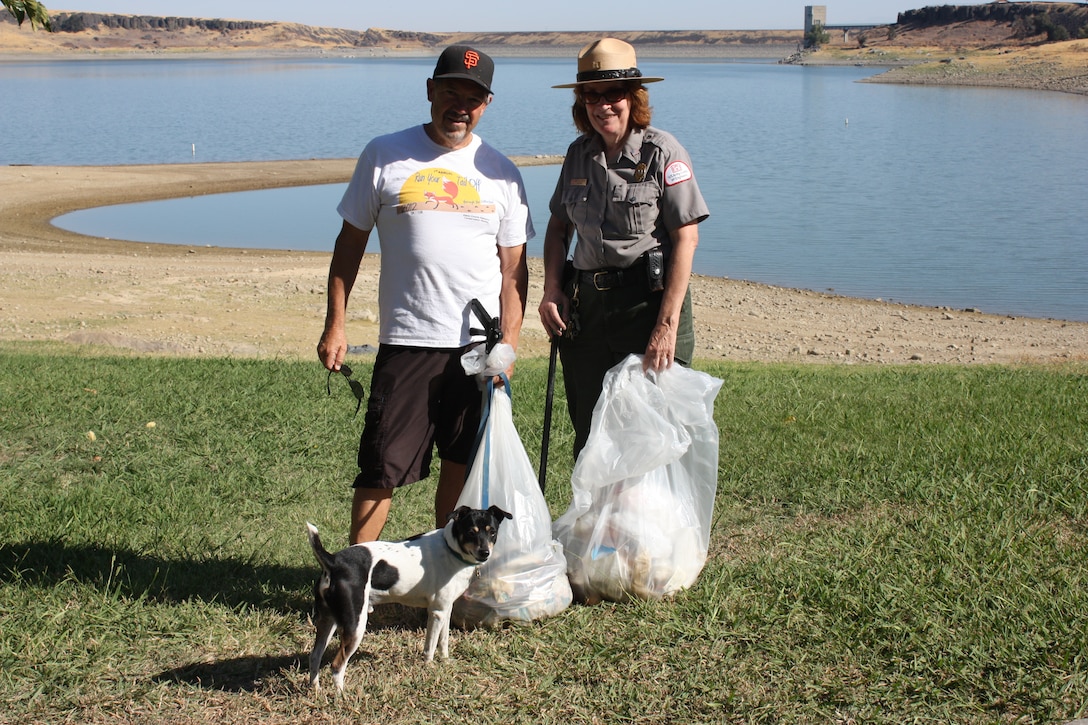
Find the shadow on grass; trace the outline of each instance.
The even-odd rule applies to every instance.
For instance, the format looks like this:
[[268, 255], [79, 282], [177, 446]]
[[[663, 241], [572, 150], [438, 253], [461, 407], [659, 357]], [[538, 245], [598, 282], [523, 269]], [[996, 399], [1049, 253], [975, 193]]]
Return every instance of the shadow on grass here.
[[[256, 692], [270, 679], [283, 679], [290, 673], [298, 671], [309, 673], [309, 651], [303, 654], [274, 656], [251, 656], [185, 665], [162, 672], [152, 677], [154, 682], [182, 683], [205, 689], [215, 689], [232, 692]], [[375, 608], [370, 617], [367, 628], [368, 635], [383, 630], [424, 630], [426, 623], [425, 610], [406, 607], [398, 604], [385, 604]], [[375, 660], [379, 655], [360, 647], [352, 657], [352, 663]], [[324, 675], [328, 675], [328, 667], [339, 641], [335, 637], [324, 655], [322, 666]]]
[[288, 673], [308, 668], [308, 658], [302, 655], [285, 656], [249, 656], [215, 662], [186, 665], [162, 672], [152, 677], [153, 682], [182, 683], [205, 689], [215, 689], [230, 692], [252, 692], [258, 690], [268, 678], [283, 678]]
[[273, 609], [284, 612], [308, 612], [312, 606], [311, 592], [318, 568], [298, 568], [269, 565], [256, 565], [237, 559], [210, 559], [203, 560], [167, 559], [121, 550], [113, 550], [94, 545], [72, 546], [53, 541], [31, 541], [0, 546], [0, 584], [24, 583], [44, 587], [55, 586], [67, 580], [122, 596], [161, 602], [176, 602], [196, 600], [217, 603], [231, 607], [244, 606]]
[[[195, 600], [227, 606], [272, 609], [306, 618], [312, 609], [312, 586], [318, 569], [264, 565], [256, 566], [240, 560], [173, 560], [92, 546], [71, 546], [58, 542], [41, 541], [0, 545], [0, 584], [49, 588], [72, 582], [115, 596], [168, 604]], [[182, 665], [153, 676], [155, 682], [180, 682], [203, 688], [237, 692], [258, 690], [267, 680], [293, 671], [308, 670], [308, 652], [296, 655], [252, 656]], [[426, 623], [426, 611], [392, 603], [376, 607], [368, 622], [367, 633], [383, 630], [422, 630]], [[368, 659], [374, 655], [360, 649], [352, 660]]]

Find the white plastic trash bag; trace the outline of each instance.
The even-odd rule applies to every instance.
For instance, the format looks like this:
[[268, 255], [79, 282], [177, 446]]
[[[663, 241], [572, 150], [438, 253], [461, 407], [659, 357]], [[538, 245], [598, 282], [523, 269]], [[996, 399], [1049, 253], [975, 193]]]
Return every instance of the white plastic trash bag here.
[[475, 375], [479, 386], [483, 389], [488, 381], [495, 376], [505, 372], [516, 359], [516, 353], [511, 345], [504, 343], [499, 343], [494, 346], [490, 352], [486, 351], [483, 343], [472, 348], [462, 355], [461, 364], [467, 375]]
[[[504, 386], [490, 392], [490, 407], [480, 444], [458, 503], [476, 508], [496, 505], [514, 516], [501, 527], [492, 558], [481, 566], [465, 594], [455, 604], [452, 621], [460, 627], [495, 626], [505, 621], [531, 621], [556, 614], [567, 608], [572, 600], [571, 588], [566, 575], [567, 564], [560, 543], [553, 539], [551, 516], [530, 461], [514, 425], [511, 399]], [[488, 367], [484, 366], [479, 374], [489, 376]], [[508, 366], [508, 362], [499, 368], [500, 372]]]
[[572, 478], [572, 504], [553, 526], [554, 536], [563, 544], [573, 596], [581, 602], [624, 601], [630, 598], [658, 599], [693, 585], [704, 564], [708, 551], [718, 469], [718, 430], [713, 417], [713, 404], [723, 381], [707, 374], [677, 365], [660, 372], [643, 373], [641, 356], [631, 355], [606, 374], [601, 395], [594, 410], [589, 437], [576, 463]]

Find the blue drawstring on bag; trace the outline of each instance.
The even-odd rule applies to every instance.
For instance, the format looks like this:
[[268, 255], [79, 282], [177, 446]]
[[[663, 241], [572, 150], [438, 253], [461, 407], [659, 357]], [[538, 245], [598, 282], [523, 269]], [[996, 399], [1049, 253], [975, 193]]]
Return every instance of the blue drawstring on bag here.
[[[490, 477], [491, 445], [490, 424], [491, 401], [494, 393], [494, 377], [488, 379], [483, 395], [480, 423], [477, 434], [474, 449], [466, 467], [466, 472], [472, 470], [477, 455], [483, 450], [483, 480], [481, 508], [486, 509], [491, 505], [489, 499]], [[508, 376], [504, 372], [499, 375], [503, 382], [507, 396], [511, 396], [511, 388]]]

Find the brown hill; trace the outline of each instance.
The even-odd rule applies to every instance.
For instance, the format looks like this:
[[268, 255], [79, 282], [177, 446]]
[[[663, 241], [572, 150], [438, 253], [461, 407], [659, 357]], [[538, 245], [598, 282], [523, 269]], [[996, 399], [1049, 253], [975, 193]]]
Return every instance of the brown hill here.
[[[599, 36], [600, 32], [432, 33], [371, 28], [362, 31], [309, 26], [294, 23], [61, 12], [52, 13], [54, 33], [18, 26], [7, 13], [0, 15], [0, 53], [60, 53], [279, 52], [313, 51], [346, 54], [429, 53], [450, 43], [464, 42], [501, 55], [536, 55], [565, 54]], [[608, 31], [642, 48], [652, 48], [661, 54], [762, 55], [779, 58], [802, 41], [802, 30], [733, 30], [682, 31]]]
[[856, 45], [861, 47], [983, 49], [1005, 46], [1021, 46], [1088, 38], [1088, 5], [1081, 3], [1059, 2], [992, 2], [987, 4], [931, 6], [899, 13], [896, 24], [862, 31], [847, 38], [832, 37], [831, 45]]
[[[894, 25], [849, 29], [830, 29], [830, 41], [818, 52], [797, 53], [804, 39], [802, 30], [603, 31], [635, 44], [643, 57], [754, 57], [784, 59], [793, 63], [901, 66], [872, 80], [886, 82], [1022, 87], [1088, 94], [1088, 4], [1061, 2], [995, 2], [981, 5], [926, 7], [902, 12]], [[277, 22], [64, 12], [53, 12], [54, 33], [17, 25], [7, 12], [0, 12], [0, 56], [197, 53], [266, 55], [307, 53], [354, 56], [431, 55], [447, 43], [468, 42], [499, 56], [568, 56], [603, 32], [428, 33], [371, 28], [363, 31]]]
[[[452, 42], [465, 42], [504, 55], [540, 55], [565, 54], [599, 36], [599, 32], [430, 33], [372, 28], [361, 30], [309, 26], [293, 23], [56, 11], [52, 13], [54, 33], [17, 25], [8, 12], [0, 13], [0, 54], [85, 53], [249, 52], [254, 53], [310, 51], [349, 54], [427, 53]], [[899, 13], [897, 24], [844, 32], [832, 30], [831, 47], [899, 48], [924, 47], [979, 49], [1004, 45], [1026, 45], [1088, 37], [1088, 4], [1066, 2], [996, 2], [979, 5], [929, 6]], [[662, 55], [760, 55], [770, 57], [787, 55], [802, 42], [802, 30], [677, 30], [673, 31], [607, 31], [647, 51]]]
[[796, 53], [788, 61], [806, 64], [839, 64], [893, 66], [891, 71], [866, 79], [871, 82], [1026, 88], [1088, 95], [1088, 4], [1059, 2], [996, 2], [982, 5], [929, 7], [900, 13], [896, 25], [865, 29], [851, 34], [836, 34], [817, 52]]
[[994, 2], [980, 5], [927, 7], [900, 13], [892, 41], [898, 40], [904, 43], [927, 44], [931, 41], [950, 41], [954, 43], [974, 38], [976, 42], [993, 44], [1058, 42], [1088, 37], [1088, 5], [1081, 3], [1059, 2]]

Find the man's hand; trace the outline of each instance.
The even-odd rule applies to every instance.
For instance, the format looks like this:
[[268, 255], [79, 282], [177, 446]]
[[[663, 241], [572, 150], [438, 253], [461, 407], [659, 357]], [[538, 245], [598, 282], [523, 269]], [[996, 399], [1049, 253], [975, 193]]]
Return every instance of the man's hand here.
[[325, 329], [317, 346], [318, 357], [327, 370], [338, 372], [347, 354], [347, 341], [343, 329], [334, 327]]
[[346, 313], [349, 295], [354, 284], [369, 236], [369, 231], [359, 230], [345, 220], [336, 241], [329, 271], [327, 308], [324, 330], [317, 346], [317, 354], [323, 365], [330, 371], [339, 371], [348, 350], [345, 328]]

